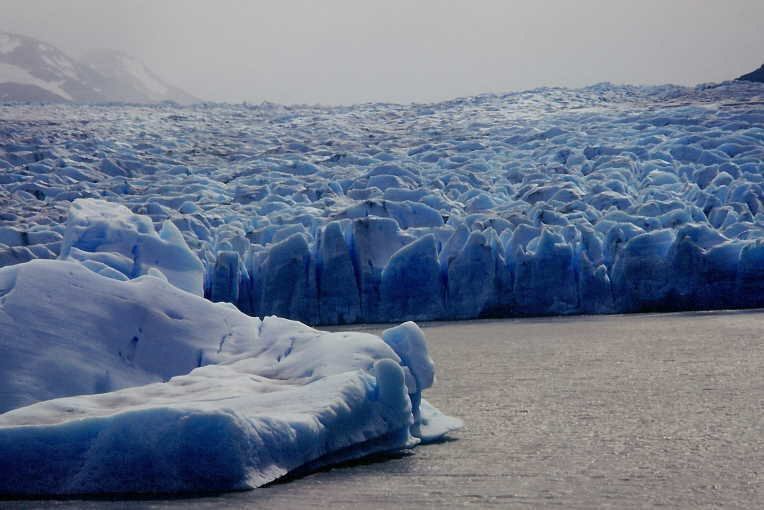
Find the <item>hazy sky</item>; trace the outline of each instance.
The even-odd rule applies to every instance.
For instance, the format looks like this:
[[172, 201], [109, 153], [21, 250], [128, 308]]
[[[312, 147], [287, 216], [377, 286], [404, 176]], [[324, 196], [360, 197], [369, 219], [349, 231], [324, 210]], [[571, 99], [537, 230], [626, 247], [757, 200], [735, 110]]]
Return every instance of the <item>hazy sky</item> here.
[[728, 80], [764, 63], [764, 0], [622, 0], [516, 1], [352, 0], [278, 1], [188, 0], [0, 0], [0, 29], [21, 33], [48, 41], [74, 56], [97, 46], [118, 49], [143, 59], [158, 75], [200, 97], [213, 100], [295, 103], [352, 103], [372, 100], [407, 101], [431, 101], [480, 93], [517, 90], [550, 85], [581, 86], [603, 81], [622, 83], [693, 83]]

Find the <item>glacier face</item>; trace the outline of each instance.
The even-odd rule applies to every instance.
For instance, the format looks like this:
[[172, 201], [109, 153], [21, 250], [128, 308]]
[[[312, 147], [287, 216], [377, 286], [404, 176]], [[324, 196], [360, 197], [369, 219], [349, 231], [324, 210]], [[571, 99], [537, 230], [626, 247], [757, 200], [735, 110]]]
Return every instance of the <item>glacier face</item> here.
[[[307, 470], [380, 452], [396, 451], [438, 439], [462, 423], [437, 411], [421, 395], [434, 381], [434, 369], [421, 330], [412, 322], [385, 331], [382, 338], [371, 334], [321, 332], [294, 321], [271, 316], [263, 319], [247, 316], [229, 304], [215, 303], [173, 286], [159, 269], [131, 279], [98, 272], [78, 260], [36, 260], [0, 269], [0, 496], [202, 492], [255, 488], [297, 469]], [[125, 231], [98, 230], [114, 240]]]
[[[228, 301], [254, 317], [272, 314], [316, 324], [536, 315], [751, 307], [764, 305], [764, 176], [764, 85], [734, 82], [694, 87], [637, 87], [602, 84], [578, 90], [546, 89], [502, 95], [485, 95], [428, 105], [367, 104], [349, 107], [294, 106], [98, 107], [22, 105], [0, 106], [4, 122], [0, 136], [0, 266], [40, 258], [82, 259], [93, 271], [131, 278], [157, 271], [177, 286], [217, 301]], [[164, 242], [187, 262], [177, 274], [162, 272], [163, 261], [132, 253], [98, 238], [97, 226], [89, 225], [74, 241], [72, 213], [94, 197], [121, 205], [142, 217], [123, 227], [123, 235], [142, 236], [145, 254]]]

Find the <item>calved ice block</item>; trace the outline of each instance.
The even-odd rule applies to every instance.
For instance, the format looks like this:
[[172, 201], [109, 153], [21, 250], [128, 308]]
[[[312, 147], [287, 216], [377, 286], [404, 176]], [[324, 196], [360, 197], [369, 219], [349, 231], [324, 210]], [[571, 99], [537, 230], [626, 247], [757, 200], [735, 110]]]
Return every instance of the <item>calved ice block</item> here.
[[420, 397], [434, 381], [434, 368], [421, 332], [412, 322], [386, 331], [382, 337], [364, 333], [319, 331], [297, 322], [276, 317], [249, 317], [227, 304], [213, 303], [170, 284], [164, 277], [150, 274], [129, 281], [103, 276], [75, 261], [39, 260], [0, 269], [0, 411], [0, 487], [2, 495], [59, 495], [118, 493], [168, 493], [247, 489], [260, 486], [298, 468], [310, 469], [374, 453], [404, 449], [440, 437], [461, 425], [458, 420], [444, 416]]

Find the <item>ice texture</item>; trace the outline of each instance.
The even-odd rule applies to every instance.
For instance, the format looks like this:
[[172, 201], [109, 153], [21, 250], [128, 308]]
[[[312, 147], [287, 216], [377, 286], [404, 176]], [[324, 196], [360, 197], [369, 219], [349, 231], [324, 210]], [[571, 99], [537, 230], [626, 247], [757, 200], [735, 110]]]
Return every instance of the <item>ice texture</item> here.
[[[755, 307], [764, 305], [764, 84], [729, 82], [692, 87], [666, 86], [641, 87], [600, 84], [580, 89], [547, 88], [508, 94], [489, 94], [432, 104], [368, 104], [346, 107], [255, 105], [207, 105], [180, 107], [1, 105], [0, 158], [0, 266], [59, 257], [83, 261], [91, 270], [120, 279], [153, 273], [190, 292], [228, 303], [253, 316], [275, 314], [316, 325], [456, 318]], [[99, 239], [102, 222], [120, 226], [120, 240]], [[96, 199], [125, 206], [100, 219]], [[160, 244], [176, 251], [169, 261], [151, 257]]]
[[[70, 208], [59, 259], [71, 258], [98, 264], [94, 267], [106, 266], [111, 270], [117, 271], [128, 279], [148, 274], [153, 269], [162, 273], [170, 283], [179, 288], [201, 296], [204, 290], [204, 276], [203, 267], [197, 256], [190, 250], [178, 228], [169, 219], [162, 223], [161, 230], [157, 233], [149, 216], [133, 214], [127, 207], [95, 199], [76, 199]], [[218, 286], [226, 284], [225, 276], [214, 273], [214, 281]], [[225, 295], [234, 295], [229, 285], [225, 290]], [[226, 252], [222, 252], [220, 258], [225, 258]]]
[[[382, 337], [363, 333], [326, 333], [297, 322], [272, 316], [262, 319], [245, 315], [230, 304], [214, 303], [173, 286], [160, 271], [128, 280], [100, 274], [76, 260], [35, 260], [0, 269], [0, 428], [0, 495], [63, 495], [119, 493], [166, 493], [232, 490], [258, 487], [297, 469], [311, 469], [380, 452], [396, 451], [439, 438], [462, 423], [441, 413], [422, 399], [422, 392], [434, 383], [434, 370], [422, 333], [411, 321], [385, 331]], [[120, 223], [112, 234], [125, 232]]]

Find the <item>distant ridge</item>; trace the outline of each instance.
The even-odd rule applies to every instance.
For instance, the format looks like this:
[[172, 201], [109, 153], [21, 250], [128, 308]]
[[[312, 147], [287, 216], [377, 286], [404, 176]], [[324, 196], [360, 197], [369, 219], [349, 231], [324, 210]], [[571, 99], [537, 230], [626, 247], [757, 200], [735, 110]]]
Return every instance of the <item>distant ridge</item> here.
[[31, 37], [0, 31], [0, 101], [70, 102], [89, 103], [117, 102], [154, 103], [169, 101], [185, 104], [200, 102], [198, 99], [179, 88], [166, 83], [138, 59], [113, 50], [100, 50], [89, 53], [83, 60], [72, 58], [54, 46]]
[[82, 59], [84, 63], [110, 80], [114, 85], [110, 90], [110, 95], [118, 100], [128, 102], [150, 102], [173, 101], [183, 104], [199, 102], [199, 99], [179, 88], [166, 83], [160, 78], [140, 60], [124, 53], [112, 50], [95, 50], [86, 54]]
[[749, 73], [748, 73], [741, 76], [736, 80], [745, 81], [760, 82], [764, 82], [764, 65], [755, 70]]

